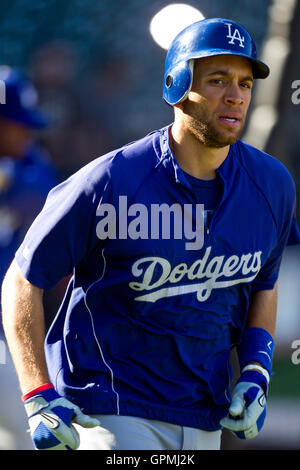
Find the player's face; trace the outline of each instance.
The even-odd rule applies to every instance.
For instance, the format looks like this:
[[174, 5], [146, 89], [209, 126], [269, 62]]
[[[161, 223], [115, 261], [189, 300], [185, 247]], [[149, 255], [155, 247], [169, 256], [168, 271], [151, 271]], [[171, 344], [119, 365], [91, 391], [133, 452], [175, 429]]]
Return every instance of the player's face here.
[[11, 121], [4, 118], [0, 118], [0, 133], [1, 137], [0, 142], [0, 155], [7, 155], [18, 158], [24, 155], [27, 147], [30, 143], [32, 138], [32, 130], [26, 126], [22, 125], [22, 124]]
[[223, 55], [195, 60], [193, 84], [186, 100], [182, 103], [185, 125], [190, 132], [203, 144], [209, 147], [220, 148], [235, 143], [238, 139], [243, 129], [247, 112], [251, 97], [251, 92], [253, 81], [252, 65], [248, 59], [237, 56]]

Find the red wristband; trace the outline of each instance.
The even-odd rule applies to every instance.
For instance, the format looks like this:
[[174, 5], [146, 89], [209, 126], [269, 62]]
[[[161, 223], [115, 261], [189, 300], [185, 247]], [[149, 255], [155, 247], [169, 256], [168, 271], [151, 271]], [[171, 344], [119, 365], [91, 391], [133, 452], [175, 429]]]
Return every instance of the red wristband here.
[[24, 402], [28, 399], [37, 394], [45, 390], [54, 388], [54, 385], [51, 383], [46, 383], [34, 389], [22, 396], [23, 403]]

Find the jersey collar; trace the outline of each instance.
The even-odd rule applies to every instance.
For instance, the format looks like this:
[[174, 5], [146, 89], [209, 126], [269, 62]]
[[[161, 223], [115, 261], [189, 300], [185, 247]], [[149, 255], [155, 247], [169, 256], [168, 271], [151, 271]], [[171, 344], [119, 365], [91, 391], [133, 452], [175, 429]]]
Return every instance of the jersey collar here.
[[[169, 130], [172, 124], [169, 125], [161, 129], [160, 136], [160, 158], [161, 162], [164, 166], [169, 174], [175, 181], [175, 182], [183, 185], [189, 188], [191, 187], [189, 183], [185, 177], [183, 172], [179, 166], [174, 156], [170, 147], [169, 140]], [[217, 168], [216, 172], [221, 178], [223, 182], [225, 191], [229, 185], [232, 180], [233, 180], [233, 176], [236, 170], [237, 162], [236, 149], [238, 142], [232, 145], [231, 145], [227, 156], [220, 166]]]

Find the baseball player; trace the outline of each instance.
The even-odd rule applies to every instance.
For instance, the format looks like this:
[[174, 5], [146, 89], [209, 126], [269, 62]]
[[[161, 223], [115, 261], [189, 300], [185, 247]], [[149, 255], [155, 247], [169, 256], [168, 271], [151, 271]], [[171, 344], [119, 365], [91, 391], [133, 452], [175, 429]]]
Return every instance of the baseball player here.
[[[240, 140], [255, 79], [265, 79], [269, 73], [268, 66], [257, 59], [253, 39], [243, 26], [227, 19], [213, 18], [203, 20], [188, 27], [175, 38], [166, 57], [163, 98], [175, 110], [173, 123], [117, 150], [93, 160], [49, 193], [45, 206], [30, 228], [7, 273], [3, 285], [3, 319], [7, 340], [16, 366], [34, 445], [36, 449], [163, 450], [220, 449], [221, 429], [225, 427], [244, 440], [255, 437], [264, 424], [269, 383], [272, 373], [277, 294], [277, 281], [282, 254], [292, 230], [294, 244], [300, 241], [295, 220], [295, 185], [287, 169], [276, 159]], [[44, 353], [43, 293], [67, 275], [71, 276], [62, 304], [46, 336]], [[230, 352], [237, 347], [241, 376], [233, 385]]]

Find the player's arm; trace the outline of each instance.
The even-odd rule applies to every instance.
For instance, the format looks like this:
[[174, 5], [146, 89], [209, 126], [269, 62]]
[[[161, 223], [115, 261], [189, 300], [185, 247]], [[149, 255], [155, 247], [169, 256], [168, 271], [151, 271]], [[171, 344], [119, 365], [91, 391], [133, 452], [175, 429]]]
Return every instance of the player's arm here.
[[[277, 311], [278, 290], [277, 281], [272, 289], [254, 291], [251, 295], [249, 301], [249, 307], [245, 329], [241, 343], [238, 348], [238, 353], [241, 371], [246, 368], [249, 370], [257, 370], [265, 375], [269, 381], [272, 370], [272, 364]], [[253, 367], [256, 363], [259, 367], [255, 369]]]
[[43, 290], [29, 283], [23, 276], [16, 262], [13, 261], [4, 279], [2, 287], [2, 310], [3, 326], [7, 341], [19, 380], [22, 393], [25, 394], [31, 390], [45, 383], [50, 382], [48, 374], [44, 352], [44, 345], [45, 331], [43, 301]]
[[268, 331], [271, 336], [274, 337], [275, 333], [276, 324], [277, 306], [278, 293], [277, 282], [272, 290], [259, 290], [251, 294], [247, 319], [246, 328], [255, 327], [262, 328]]
[[44, 349], [45, 330], [43, 300], [43, 290], [33, 285], [24, 278], [16, 262], [13, 261], [5, 277], [2, 287], [2, 309], [3, 325], [6, 337], [19, 380], [26, 412], [28, 416], [32, 439], [36, 448], [40, 450], [67, 450], [76, 449], [79, 445], [79, 435], [72, 423], [74, 422], [85, 427], [92, 427], [98, 425], [98, 421], [82, 413], [79, 407], [59, 395], [55, 390], [49, 379]]
[[272, 370], [272, 362], [274, 346], [274, 338], [276, 322], [277, 304], [277, 282], [272, 290], [260, 290], [252, 293], [250, 300], [246, 326], [242, 341], [238, 348], [238, 352], [241, 374], [233, 390], [231, 403], [228, 416], [221, 420], [222, 426], [232, 431], [239, 437], [245, 439], [249, 439], [255, 437], [263, 426], [266, 414], [266, 400], [268, 392], [268, 387]]

